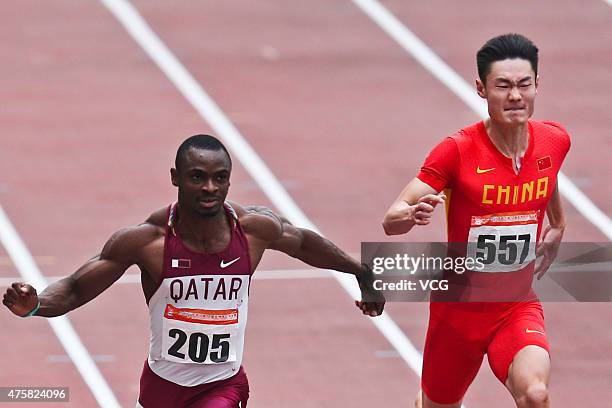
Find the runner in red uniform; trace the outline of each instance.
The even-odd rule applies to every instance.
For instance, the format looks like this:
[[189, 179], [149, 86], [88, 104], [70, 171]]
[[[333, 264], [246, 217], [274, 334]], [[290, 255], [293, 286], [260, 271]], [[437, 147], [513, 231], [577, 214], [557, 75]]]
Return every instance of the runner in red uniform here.
[[175, 168], [171, 169], [172, 184], [178, 187], [178, 202], [154, 213], [142, 224], [118, 231], [107, 241], [101, 253], [88, 261], [72, 275], [50, 285], [39, 295], [32, 286], [19, 282], [13, 283], [4, 294], [3, 302], [15, 315], [52, 317], [62, 315], [90, 301], [112, 285], [132, 264], [140, 267], [142, 288], [149, 308], [151, 335], [149, 354], [142, 373], [137, 407], [152, 408], [246, 408], [249, 391], [248, 381], [241, 364], [248, 305], [250, 279], [266, 249], [276, 249], [315, 267], [333, 269], [355, 275], [361, 283], [362, 295], [375, 302], [358, 302], [365, 314], [376, 316], [382, 312], [385, 300], [371, 290], [372, 273], [329, 241], [314, 232], [294, 226], [284, 218], [263, 207], [245, 207], [225, 201], [230, 184], [231, 158], [225, 148], [216, 138], [206, 135], [196, 135], [186, 140], [177, 151]]
[[[487, 262], [483, 270], [466, 274], [462, 283], [467, 283], [465, 303], [431, 302], [429, 326], [425, 345], [422, 379], [423, 396], [417, 399], [417, 406], [434, 407], [460, 407], [463, 396], [477, 373], [486, 353], [495, 376], [509, 389], [518, 407], [549, 407], [548, 387], [550, 363], [541, 305], [530, 289], [534, 273], [541, 277], [554, 259], [564, 231], [564, 219], [557, 186], [557, 175], [570, 146], [569, 135], [558, 123], [531, 121], [538, 82], [537, 69], [538, 51], [531, 41], [521, 35], [509, 34], [490, 39], [477, 54], [479, 78], [476, 82], [478, 94], [488, 102], [489, 119], [472, 125], [445, 139], [433, 149], [416, 178], [410, 182], [386, 214], [383, 225], [388, 235], [407, 233], [414, 225], [427, 225], [436, 205], [446, 202], [449, 242], [468, 242], [468, 256], [475, 256], [474, 251], [487, 247]], [[551, 225], [541, 232], [545, 212]], [[522, 302], [493, 302], [508, 299]]]

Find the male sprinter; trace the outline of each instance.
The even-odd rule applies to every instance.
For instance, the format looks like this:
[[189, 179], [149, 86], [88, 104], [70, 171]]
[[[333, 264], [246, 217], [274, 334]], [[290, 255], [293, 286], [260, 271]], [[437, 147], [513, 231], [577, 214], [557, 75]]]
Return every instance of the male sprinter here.
[[[543, 275], [556, 255], [565, 227], [564, 217], [557, 186], [557, 174], [570, 146], [569, 136], [558, 123], [531, 121], [538, 84], [538, 48], [528, 39], [518, 34], [507, 34], [490, 39], [477, 53], [478, 78], [476, 84], [478, 94], [487, 101], [489, 118], [465, 128], [440, 142], [428, 156], [418, 176], [407, 185], [385, 215], [383, 226], [388, 235], [402, 234], [411, 230], [414, 225], [427, 225], [436, 205], [447, 201], [448, 242], [478, 243], [478, 249], [486, 248], [490, 257], [483, 272], [470, 272], [463, 282], [469, 285], [465, 292], [476, 299], [484, 299], [487, 291], [496, 296], [521, 289], [525, 292], [521, 302], [430, 303], [430, 317], [424, 352], [422, 379], [422, 403], [424, 407], [460, 407], [463, 396], [477, 373], [486, 352], [493, 372], [511, 393], [518, 407], [549, 407], [548, 389], [550, 361], [541, 305], [531, 290], [533, 274]], [[517, 256], [516, 249], [526, 246], [531, 253], [510, 265], [507, 258]], [[544, 213], [551, 224], [542, 232]], [[537, 251], [532, 244], [539, 241]]]
[[[143, 224], [118, 231], [106, 243], [100, 254], [88, 261], [72, 275], [50, 285], [39, 296], [33, 286], [15, 282], [5, 293], [3, 302], [15, 315], [52, 317], [62, 315], [92, 300], [115, 282], [132, 265], [137, 264], [141, 271], [142, 286], [149, 309], [151, 333], [149, 354], [141, 376], [138, 407], [151, 408], [163, 407], [226, 408], [246, 407], [249, 391], [247, 378], [241, 365], [245, 330], [247, 319], [250, 280], [266, 248], [278, 250], [316, 267], [334, 269], [355, 275], [360, 283], [363, 297], [378, 296], [367, 288], [371, 286], [372, 273], [327, 240], [314, 232], [296, 227], [282, 217], [263, 207], [243, 207], [237, 204], [226, 202], [232, 165], [228, 151], [215, 137], [198, 134], [185, 140], [177, 151], [175, 165], [171, 170], [171, 183], [179, 189], [177, 202], [152, 214]], [[379, 296], [376, 302], [359, 302], [365, 314], [376, 316], [383, 312], [384, 300]]]

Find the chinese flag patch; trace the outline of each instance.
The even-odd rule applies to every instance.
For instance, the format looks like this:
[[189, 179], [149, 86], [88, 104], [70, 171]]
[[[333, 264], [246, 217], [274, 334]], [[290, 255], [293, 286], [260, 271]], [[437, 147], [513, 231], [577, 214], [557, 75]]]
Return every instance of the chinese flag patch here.
[[548, 169], [552, 167], [552, 163], [550, 155], [537, 160], [537, 162], [538, 170], [541, 171]]

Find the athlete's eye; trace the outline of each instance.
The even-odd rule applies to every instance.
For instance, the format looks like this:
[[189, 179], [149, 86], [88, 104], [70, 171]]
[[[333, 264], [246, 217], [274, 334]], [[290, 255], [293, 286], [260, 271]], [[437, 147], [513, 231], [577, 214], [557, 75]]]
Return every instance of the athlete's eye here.
[[224, 173], [216, 175], [215, 180], [219, 183], [224, 183], [228, 181], [229, 175], [227, 174]]

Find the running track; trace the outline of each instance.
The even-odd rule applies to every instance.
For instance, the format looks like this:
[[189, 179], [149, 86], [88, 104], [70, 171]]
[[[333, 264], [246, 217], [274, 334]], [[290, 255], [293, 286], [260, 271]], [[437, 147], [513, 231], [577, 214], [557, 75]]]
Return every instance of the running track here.
[[[133, 3], [155, 31], [236, 126], [313, 223], [339, 245], [357, 256], [361, 240], [385, 240], [379, 227], [381, 216], [436, 141], [479, 117], [411, 57], [351, 1], [176, 2], [140, 0]], [[28, 0], [3, 6], [0, 120], [3, 126], [0, 160], [0, 202], [46, 277], [66, 275], [99, 250], [107, 237], [118, 228], [142, 221], [148, 213], [174, 199], [168, 172], [177, 146], [187, 135], [213, 131], [101, 3], [63, 0], [45, 4]], [[610, 148], [608, 107], [611, 84], [612, 9], [604, 1], [540, 1], [528, 7], [476, 2], [384, 2], [391, 12], [469, 83], [475, 75], [474, 54], [483, 41], [500, 32], [518, 31], [534, 39], [541, 49], [541, 87], [535, 117], [562, 121], [573, 135], [573, 146], [563, 171], [605, 214], [611, 214], [610, 166], [600, 152]], [[368, 320], [360, 316], [335, 279], [320, 277], [307, 279], [261, 279], [253, 282], [245, 365], [251, 381], [253, 407], [411, 406], [419, 379]], [[548, 330], [553, 351], [552, 397], [555, 407], [600, 407], [612, 398], [612, 337], [610, 304], [545, 304]], [[149, 342], [144, 300], [137, 284], [117, 284], [95, 301], [68, 316], [121, 406], [134, 406], [139, 374]], [[19, 320], [1, 311], [0, 386], [70, 386], [71, 403], [44, 406], [94, 407], [97, 401], [44, 319]], [[424, 304], [389, 304], [387, 311], [417, 348], [422, 349], [428, 309]], [[513, 406], [485, 363], [465, 402], [468, 407]], [[236, 158], [230, 199], [275, 207]], [[566, 241], [604, 241], [607, 237], [566, 202], [568, 225]], [[281, 255], [267, 254], [260, 268], [267, 271], [305, 268]], [[443, 216], [409, 240], [444, 240]], [[0, 277], [22, 279], [1, 248]]]

